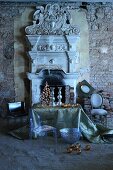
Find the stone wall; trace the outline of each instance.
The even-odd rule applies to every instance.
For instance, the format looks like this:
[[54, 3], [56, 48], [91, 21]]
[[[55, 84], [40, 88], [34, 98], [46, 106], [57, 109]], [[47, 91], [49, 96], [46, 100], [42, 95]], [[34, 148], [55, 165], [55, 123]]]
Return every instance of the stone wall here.
[[[22, 14], [24, 11], [26, 7], [22, 5], [19, 5], [7, 3], [0, 3], [0, 115], [4, 117], [6, 115], [7, 107], [7, 103], [10, 102], [22, 100], [23, 101], [24, 100], [25, 102], [25, 95], [21, 95], [24, 94], [25, 94], [25, 89], [26, 89], [30, 86], [29, 85], [26, 80], [25, 73], [25, 68], [28, 67], [28, 63], [26, 62], [25, 64], [26, 59], [25, 52], [24, 54], [22, 50], [17, 50], [20, 52], [18, 53], [16, 49], [16, 48], [20, 49], [21, 44], [22, 43], [25, 41], [23, 37], [24, 35], [23, 31], [23, 27], [19, 30], [21, 33], [19, 37], [16, 33], [15, 35], [15, 21], [17, 21], [17, 18], [21, 18]], [[19, 86], [21, 86], [21, 89], [21, 91], [19, 88], [20, 93], [18, 91], [18, 94], [16, 90], [18, 87]], [[27, 87], [23, 90], [23, 84], [22, 87], [20, 84], [22, 84], [23, 81], [25, 83], [24, 87]], [[20, 44], [20, 45], [16, 46], [17, 44], [17, 39], [19, 40]], [[21, 73], [17, 74], [18, 72], [18, 67], [21, 71]], [[17, 58], [19, 58], [18, 62], [17, 63]], [[24, 64], [24, 69], [22, 69], [23, 67]], [[18, 85], [17, 84], [17, 79], [18, 81]], [[24, 45], [23, 46], [26, 48]], [[19, 66], [17, 65], [20, 64]]]
[[[103, 91], [102, 94], [104, 98], [104, 103], [108, 109], [113, 109], [113, 62], [112, 63], [113, 55], [113, 35], [112, 37], [113, 31], [113, 4], [107, 3], [101, 5], [98, 3], [93, 3], [87, 6], [87, 19], [89, 27], [89, 47], [90, 67], [90, 82], [94, 88], [98, 91]], [[108, 103], [109, 100], [109, 105]]]
[[[6, 110], [6, 103], [8, 102], [21, 100], [29, 101], [29, 83], [25, 75], [26, 71], [28, 71], [28, 60], [27, 56], [25, 52], [28, 48], [25, 43], [25, 38], [24, 27], [31, 24], [32, 12], [37, 4], [38, 3], [0, 3], [0, 114], [5, 116]], [[84, 43], [81, 44], [82, 48], [82, 64], [85, 64], [87, 69], [87, 63], [84, 62], [84, 56], [89, 55], [90, 61], [90, 72], [87, 74], [91, 76], [90, 77], [89, 81], [96, 90], [103, 90], [111, 94], [110, 99], [113, 95], [113, 64], [112, 60], [113, 56], [112, 52], [113, 48], [113, 38], [112, 34], [113, 30], [113, 5], [109, 3], [75, 3], [70, 5], [70, 9], [75, 9], [79, 12], [83, 12], [86, 16], [88, 24], [88, 30], [87, 34], [89, 34], [89, 46], [84, 54]], [[88, 73], [83, 71], [81, 80], [85, 78], [86, 79], [85, 75]], [[22, 27], [21, 28], [18, 33], [17, 29], [18, 27]], [[29, 11], [29, 17], [27, 11]]]
[[87, 14], [87, 18], [89, 25], [89, 47], [90, 63], [90, 83], [92, 83], [93, 87], [99, 90], [103, 90], [106, 91], [112, 95], [113, 95], [113, 61], [112, 63], [113, 55], [113, 35], [112, 37], [113, 31], [113, 5], [107, 3], [104, 5], [100, 5], [97, 3], [90, 5], [87, 8], [88, 12]]
[[29, 71], [29, 58], [27, 55], [29, 44], [27, 41], [25, 31], [25, 27], [32, 23], [32, 15], [34, 8], [29, 6], [25, 6], [23, 7], [19, 7], [21, 11], [21, 15], [17, 15], [14, 20], [14, 73], [15, 91], [15, 101], [26, 101], [24, 102], [28, 105], [30, 100], [29, 99], [30, 95], [29, 85], [30, 83], [25, 73]]
[[[14, 41], [14, 29], [13, 24], [14, 18], [12, 17], [15, 17], [11, 15], [12, 11], [12, 8], [8, 7], [5, 7], [5, 11], [4, 9], [1, 5], [0, 8], [0, 113], [3, 113], [4, 111], [5, 106], [8, 101], [13, 100], [14, 100], [15, 96], [14, 85], [14, 62], [13, 64], [14, 56], [14, 45], [13, 47]], [[7, 11], [7, 13], [4, 12]]]

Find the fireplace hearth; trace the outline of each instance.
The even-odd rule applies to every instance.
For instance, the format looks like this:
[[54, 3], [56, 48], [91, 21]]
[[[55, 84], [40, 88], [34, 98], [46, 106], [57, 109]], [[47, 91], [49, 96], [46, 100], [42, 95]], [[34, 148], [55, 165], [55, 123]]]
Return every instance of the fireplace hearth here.
[[[28, 56], [30, 60], [30, 71], [31, 72], [27, 73], [28, 77], [31, 81], [31, 104], [40, 103], [40, 96], [44, 86], [45, 86], [46, 81], [48, 83], [50, 87], [55, 87], [55, 101], [57, 101], [58, 90], [58, 86], [62, 88], [61, 92], [62, 94], [62, 102], [64, 103], [68, 103], [70, 102], [69, 97], [69, 93], [70, 93], [69, 89], [73, 89], [74, 94], [74, 98], [73, 102], [76, 103], [76, 84], [78, 76], [78, 74], [76, 71], [76, 66], [79, 62], [79, 56], [77, 50], [76, 51], [77, 42], [80, 37], [80, 35], [79, 30], [77, 26], [71, 26], [70, 23], [71, 16], [68, 10], [68, 7], [66, 8], [61, 7], [57, 4], [47, 4], [46, 7], [41, 6], [37, 6], [33, 16], [33, 25], [27, 26], [25, 30], [27, 35], [26, 35], [29, 41], [31, 46], [31, 50], [28, 52]], [[68, 23], [66, 22], [68, 19]]]

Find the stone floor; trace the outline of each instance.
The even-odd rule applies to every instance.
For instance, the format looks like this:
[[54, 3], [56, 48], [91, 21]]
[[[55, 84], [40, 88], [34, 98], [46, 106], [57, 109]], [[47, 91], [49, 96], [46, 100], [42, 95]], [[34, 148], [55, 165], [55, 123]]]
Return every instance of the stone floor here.
[[[0, 119], [0, 170], [60, 170], [92, 170], [113, 170], [113, 144], [93, 144], [88, 142], [84, 140], [80, 140], [79, 143], [81, 144], [81, 148], [82, 152], [78, 155], [76, 152], [68, 153], [67, 154], [66, 149], [69, 145], [65, 143], [60, 139], [58, 139], [58, 143], [56, 153], [55, 150], [55, 146], [54, 141], [52, 137], [41, 139], [30, 140], [32, 139], [24, 140], [19, 140], [11, 136], [7, 135], [4, 123], [2, 119]], [[108, 122], [112, 129], [113, 123], [113, 117], [109, 118]], [[91, 150], [89, 151], [85, 151], [84, 149], [87, 144], [91, 145]]]
[[53, 140], [49, 139], [48, 140], [44, 140], [42, 144], [37, 140], [24, 140], [24, 141], [16, 139], [6, 135], [0, 134], [0, 170], [52, 170], [60, 170], [58, 169], [65, 170], [91, 170], [113, 170], [113, 145], [107, 144], [90, 144], [91, 146], [91, 150], [89, 151], [85, 151], [84, 149], [87, 143], [86, 141], [80, 141], [82, 149], [81, 155], [77, 155], [75, 151], [71, 153], [70, 154], [66, 153], [66, 149], [67, 145], [59, 140], [57, 152], [54, 152], [54, 145]]

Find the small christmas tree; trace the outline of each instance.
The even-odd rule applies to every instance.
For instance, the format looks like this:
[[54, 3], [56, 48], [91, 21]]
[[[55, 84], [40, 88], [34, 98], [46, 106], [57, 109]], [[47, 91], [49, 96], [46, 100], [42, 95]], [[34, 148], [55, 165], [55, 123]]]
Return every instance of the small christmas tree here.
[[49, 105], [50, 103], [50, 89], [48, 83], [46, 81], [46, 84], [42, 92], [41, 97], [41, 104], [44, 105]]

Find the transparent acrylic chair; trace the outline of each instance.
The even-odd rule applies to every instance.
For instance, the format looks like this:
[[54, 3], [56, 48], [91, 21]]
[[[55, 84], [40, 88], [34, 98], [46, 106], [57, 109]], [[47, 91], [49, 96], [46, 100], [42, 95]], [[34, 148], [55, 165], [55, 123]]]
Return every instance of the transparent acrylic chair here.
[[41, 117], [38, 115], [37, 114], [37, 119], [38, 117], [36, 124], [33, 120], [33, 112], [32, 114], [33, 110], [31, 109], [29, 110], [30, 114], [30, 124], [29, 133], [29, 137], [32, 139], [34, 133], [36, 136], [42, 137], [43, 136], [47, 136], [49, 132], [53, 133], [54, 138], [55, 142], [55, 152], [57, 149], [57, 129], [55, 127], [47, 125], [42, 125]]

